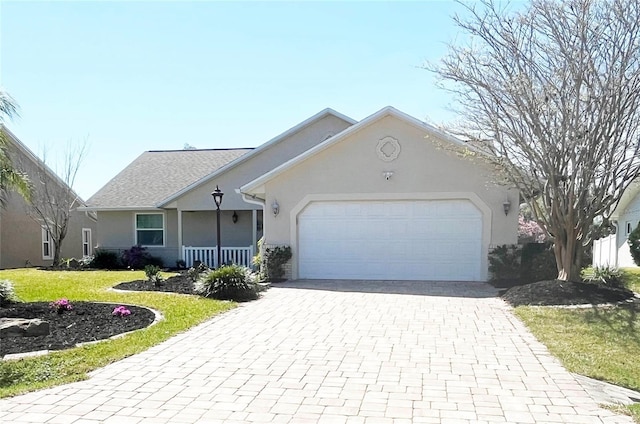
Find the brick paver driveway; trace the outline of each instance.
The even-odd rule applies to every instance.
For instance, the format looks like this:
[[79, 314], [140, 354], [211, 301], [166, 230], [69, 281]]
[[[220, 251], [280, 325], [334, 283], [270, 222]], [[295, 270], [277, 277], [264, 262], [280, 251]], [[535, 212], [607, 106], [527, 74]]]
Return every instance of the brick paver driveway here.
[[213, 423], [222, 422], [439, 423], [496, 422], [521, 423], [630, 423], [629, 419], [599, 408], [570, 374], [561, 367], [512, 314], [490, 286], [479, 283], [365, 282], [298, 282], [275, 286], [260, 300], [242, 306], [149, 350], [94, 372], [89, 380], [0, 401], [0, 422], [77, 423]]

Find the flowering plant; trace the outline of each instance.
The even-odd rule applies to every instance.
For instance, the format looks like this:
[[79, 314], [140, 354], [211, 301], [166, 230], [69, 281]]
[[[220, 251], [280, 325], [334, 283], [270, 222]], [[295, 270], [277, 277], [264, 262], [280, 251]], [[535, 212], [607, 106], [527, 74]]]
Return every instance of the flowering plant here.
[[127, 316], [131, 314], [131, 311], [129, 310], [124, 306], [119, 306], [113, 309], [112, 315], [120, 317]]
[[73, 307], [69, 300], [65, 298], [63, 298], [58, 300], [51, 303], [50, 305], [51, 309], [55, 310], [56, 312], [60, 314], [64, 312], [65, 311], [69, 311], [73, 309]]

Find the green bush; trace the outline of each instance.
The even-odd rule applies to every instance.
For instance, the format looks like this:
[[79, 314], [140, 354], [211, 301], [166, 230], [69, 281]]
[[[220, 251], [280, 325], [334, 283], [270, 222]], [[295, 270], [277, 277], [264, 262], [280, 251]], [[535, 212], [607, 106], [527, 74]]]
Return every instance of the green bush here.
[[192, 267], [188, 269], [187, 274], [188, 277], [194, 282], [198, 281], [202, 276], [210, 271], [209, 267], [205, 264], [201, 262], [196, 267]]
[[258, 298], [261, 287], [256, 280], [250, 269], [235, 264], [233, 265], [226, 265], [211, 271], [195, 283], [195, 292], [202, 296], [222, 300], [245, 301], [253, 300]]
[[12, 282], [8, 280], [0, 280], [0, 307], [18, 301], [18, 299], [15, 293]]
[[160, 286], [163, 280], [163, 279], [160, 273], [162, 269], [158, 266], [154, 265], [146, 265], [144, 269], [145, 274], [147, 278], [147, 281], [151, 282], [156, 286]]
[[608, 285], [616, 287], [624, 287], [623, 274], [617, 267], [603, 266], [602, 267], [584, 268], [581, 273], [583, 280], [590, 282], [601, 282]]
[[489, 270], [492, 276], [492, 280], [496, 281], [503, 280], [516, 280], [520, 278], [521, 262], [521, 250], [519, 246], [515, 245], [501, 245], [493, 249], [489, 254]]
[[91, 268], [112, 270], [113, 269], [122, 269], [122, 264], [116, 252], [104, 250], [96, 250], [95, 254], [90, 264]]
[[268, 247], [264, 249], [264, 254], [262, 266], [262, 271], [265, 275], [266, 279], [270, 281], [277, 281], [282, 280], [285, 274], [284, 265], [292, 258], [292, 252], [290, 246], [276, 246], [272, 247]]
[[636, 265], [640, 266], [640, 221], [637, 227], [629, 234], [627, 242], [628, 242], [631, 254], [632, 257]]
[[523, 284], [539, 281], [549, 280], [553, 280], [557, 278], [558, 274], [553, 245], [549, 243], [530, 243], [523, 246], [522, 253], [521, 280]]

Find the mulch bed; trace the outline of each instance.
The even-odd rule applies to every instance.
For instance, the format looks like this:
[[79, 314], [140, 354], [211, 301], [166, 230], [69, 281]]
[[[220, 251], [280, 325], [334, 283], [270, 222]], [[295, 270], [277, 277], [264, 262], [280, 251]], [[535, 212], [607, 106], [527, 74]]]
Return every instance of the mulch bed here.
[[73, 309], [59, 314], [50, 308], [50, 304], [46, 302], [16, 303], [0, 308], [0, 318], [24, 318], [31, 319], [38, 318], [50, 323], [50, 334], [46, 336], [26, 337], [3, 337], [0, 341], [0, 357], [9, 354], [30, 352], [44, 350], [59, 350], [73, 347], [77, 344], [105, 339], [123, 333], [147, 327], [155, 321], [155, 312], [145, 308], [134, 306], [125, 306], [132, 313], [127, 316], [119, 317], [112, 314], [113, 310], [121, 304], [111, 304], [88, 302], [72, 302]]
[[565, 305], [580, 305], [589, 304], [593, 305], [615, 303], [626, 301], [638, 303], [638, 299], [633, 292], [625, 288], [607, 285], [600, 282], [571, 282], [556, 280], [546, 280], [510, 288], [501, 296], [504, 300], [513, 306], [529, 305], [542, 306]]
[[194, 294], [194, 282], [185, 274], [179, 274], [174, 276], [170, 277], [163, 281], [157, 287], [154, 283], [144, 280], [136, 280], [134, 281], [121, 283], [115, 286], [114, 289], [122, 290], [145, 291], [153, 291], [170, 292], [184, 294]]

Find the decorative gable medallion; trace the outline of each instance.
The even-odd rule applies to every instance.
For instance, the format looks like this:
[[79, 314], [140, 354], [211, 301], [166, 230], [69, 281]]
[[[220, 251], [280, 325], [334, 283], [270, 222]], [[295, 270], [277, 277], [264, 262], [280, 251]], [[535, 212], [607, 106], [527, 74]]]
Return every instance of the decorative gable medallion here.
[[390, 136], [386, 136], [378, 141], [376, 149], [377, 154], [380, 159], [385, 162], [390, 162], [394, 160], [399, 156], [401, 148], [398, 140]]

